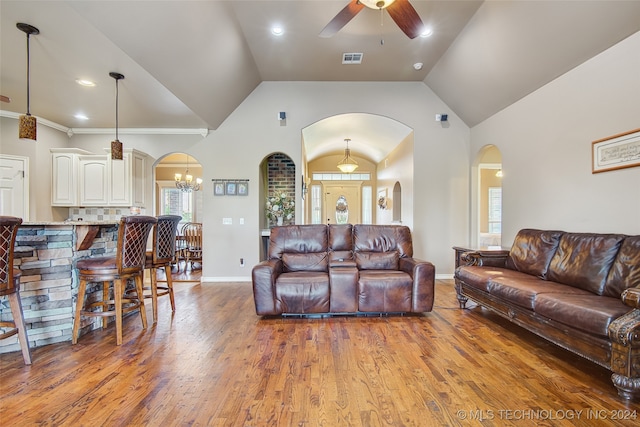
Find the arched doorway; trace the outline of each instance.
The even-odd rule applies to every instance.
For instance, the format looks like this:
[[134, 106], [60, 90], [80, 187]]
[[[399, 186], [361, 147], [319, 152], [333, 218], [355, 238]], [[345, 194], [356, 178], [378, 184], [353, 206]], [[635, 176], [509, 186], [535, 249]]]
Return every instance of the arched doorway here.
[[175, 178], [177, 173], [181, 175], [181, 179], [185, 180], [187, 174], [191, 175], [193, 182], [202, 177], [202, 167], [195, 158], [186, 153], [180, 152], [168, 154], [158, 160], [154, 167], [155, 184], [154, 189], [154, 215], [178, 215], [183, 218], [181, 224], [188, 222], [202, 222], [203, 216], [203, 193], [201, 189], [197, 191], [183, 191], [177, 188]]
[[487, 145], [480, 150], [477, 157], [474, 176], [475, 184], [473, 189], [475, 201], [474, 205], [475, 211], [473, 216], [475, 220], [474, 244], [480, 247], [501, 247], [502, 213], [502, 158], [500, 150], [495, 145]]
[[393, 187], [392, 206], [392, 222], [396, 224], [402, 224], [402, 191], [400, 183], [396, 182]]

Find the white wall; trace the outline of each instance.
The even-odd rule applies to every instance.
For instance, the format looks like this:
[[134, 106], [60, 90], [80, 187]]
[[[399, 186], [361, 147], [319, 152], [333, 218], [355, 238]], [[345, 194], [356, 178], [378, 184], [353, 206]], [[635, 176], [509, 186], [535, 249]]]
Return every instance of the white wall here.
[[610, 232], [632, 234], [640, 234], [640, 167], [593, 174], [591, 168], [591, 153], [592, 141], [635, 129], [640, 128], [640, 36], [639, 32], [562, 76], [473, 128], [471, 132], [472, 153], [476, 153], [486, 144], [495, 144], [502, 153], [503, 175], [503, 245], [509, 246], [518, 230], [527, 227], [583, 232]]

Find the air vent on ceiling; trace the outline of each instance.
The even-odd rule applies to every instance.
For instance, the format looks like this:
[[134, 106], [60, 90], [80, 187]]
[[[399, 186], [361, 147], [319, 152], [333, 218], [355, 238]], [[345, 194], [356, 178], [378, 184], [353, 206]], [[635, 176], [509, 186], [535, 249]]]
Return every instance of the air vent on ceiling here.
[[343, 53], [342, 65], [343, 64], [361, 64], [363, 55], [363, 53]]

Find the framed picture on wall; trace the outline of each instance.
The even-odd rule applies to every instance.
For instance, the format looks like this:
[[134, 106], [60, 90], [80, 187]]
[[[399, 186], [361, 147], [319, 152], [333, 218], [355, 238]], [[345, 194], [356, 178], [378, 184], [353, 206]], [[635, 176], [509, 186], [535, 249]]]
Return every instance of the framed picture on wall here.
[[241, 196], [245, 196], [248, 195], [248, 181], [238, 181], [236, 191], [237, 189], [237, 195]]
[[225, 192], [226, 195], [236, 195], [237, 193], [237, 185], [236, 181], [226, 181], [226, 185]]
[[225, 195], [225, 182], [223, 181], [214, 181], [214, 195], [216, 196], [220, 196]]
[[640, 166], [640, 129], [636, 129], [624, 133], [605, 138], [592, 142], [592, 173], [596, 173], [625, 168]]

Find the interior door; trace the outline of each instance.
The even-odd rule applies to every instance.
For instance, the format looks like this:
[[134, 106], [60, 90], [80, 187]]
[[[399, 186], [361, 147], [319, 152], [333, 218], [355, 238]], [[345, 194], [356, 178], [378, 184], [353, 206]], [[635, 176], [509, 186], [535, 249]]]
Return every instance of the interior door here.
[[343, 183], [328, 182], [322, 182], [324, 195], [323, 206], [323, 217], [326, 224], [336, 224], [336, 208], [338, 200], [342, 195], [346, 199], [349, 213], [347, 222], [351, 224], [357, 224], [361, 222], [361, 191], [362, 181]]
[[0, 155], [0, 215], [20, 217], [25, 221], [29, 220], [28, 202], [29, 198], [28, 163], [29, 158], [5, 155]]

